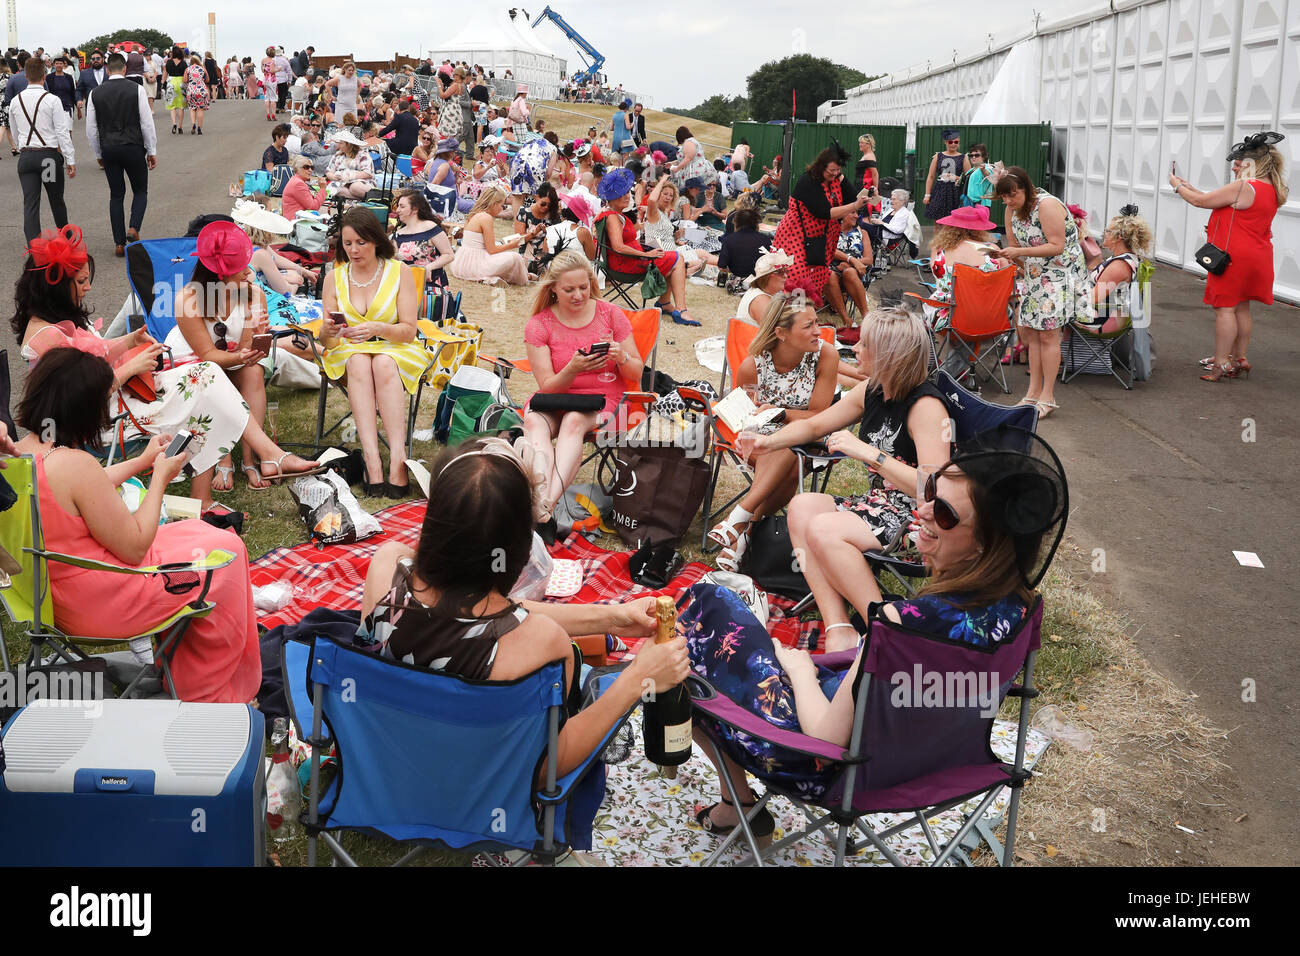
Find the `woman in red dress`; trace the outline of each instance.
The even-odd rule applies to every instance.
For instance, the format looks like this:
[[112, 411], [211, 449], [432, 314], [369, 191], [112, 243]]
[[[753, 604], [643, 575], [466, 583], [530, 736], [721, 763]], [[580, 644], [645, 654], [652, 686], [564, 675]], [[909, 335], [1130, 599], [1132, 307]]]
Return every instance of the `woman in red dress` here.
[[[790, 292], [800, 289], [819, 303], [830, 277], [830, 267], [840, 232], [839, 220], [851, 212], [858, 212], [867, 204], [867, 192], [862, 190], [851, 202], [844, 202], [842, 171], [849, 157], [838, 144], [832, 144], [823, 151], [800, 178], [791, 193], [788, 208], [775, 234], [773, 248], [782, 249], [796, 260], [787, 275], [785, 291]], [[808, 262], [805, 241], [821, 238], [825, 247], [819, 264]]]
[[1274, 145], [1285, 137], [1275, 132], [1261, 132], [1248, 137], [1229, 151], [1235, 181], [1204, 193], [1171, 173], [1169, 180], [1176, 194], [1195, 207], [1213, 209], [1207, 228], [1208, 240], [1228, 253], [1231, 261], [1221, 275], [1208, 274], [1204, 302], [1215, 309], [1215, 355], [1201, 361], [1209, 370], [1201, 379], [1212, 383], [1249, 374], [1251, 367], [1247, 354], [1253, 323], [1249, 302], [1273, 303], [1274, 272], [1271, 225], [1279, 207], [1287, 200], [1288, 188], [1283, 176], [1283, 157]]
[[686, 307], [684, 259], [676, 251], [646, 250], [637, 239], [635, 218], [625, 215], [636, 178], [630, 170], [618, 166], [602, 178], [597, 189], [598, 195], [608, 208], [595, 221], [604, 220], [609, 268], [616, 272], [645, 275], [651, 262], [667, 280], [667, 289], [658, 302], [661, 312], [670, 315], [676, 324], [699, 327], [700, 322], [692, 318]]

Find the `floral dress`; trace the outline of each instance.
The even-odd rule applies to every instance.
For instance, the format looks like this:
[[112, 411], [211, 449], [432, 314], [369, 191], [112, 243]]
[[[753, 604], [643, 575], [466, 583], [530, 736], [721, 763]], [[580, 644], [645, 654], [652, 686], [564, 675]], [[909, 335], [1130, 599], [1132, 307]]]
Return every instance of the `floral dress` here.
[[[707, 681], [720, 693], [779, 729], [801, 733], [794, 693], [788, 677], [776, 656], [772, 637], [735, 592], [717, 585], [697, 584], [687, 590], [679, 619], [693, 671]], [[906, 628], [933, 637], [987, 648], [1013, 636], [1029, 610], [1015, 595], [969, 611], [958, 606], [959, 596], [923, 596], [891, 603]], [[717, 724], [698, 712], [695, 718], [721, 744], [724, 753], [762, 781], [807, 800], [818, 801], [833, 782], [836, 772], [819, 759], [791, 751], [725, 724]], [[832, 700], [848, 672], [817, 665], [817, 679], [827, 700]]]
[[[236, 388], [220, 367], [207, 361], [176, 366], [153, 375], [157, 399], [152, 402], [143, 401], [124, 389], [111, 395], [109, 413], [114, 417], [126, 412], [127, 416], [117, 427], [119, 445], [140, 437], [162, 434], [174, 435], [183, 428], [194, 436], [188, 448], [190, 455], [189, 465], [195, 474], [202, 474], [228, 455], [248, 425], [249, 408]], [[68, 320], [40, 329], [22, 349], [22, 357], [33, 363], [50, 348], [69, 347], [108, 359], [112, 346], [93, 329], [77, 328]], [[102, 435], [106, 445], [114, 438], [112, 428]]]
[[[770, 352], [763, 352], [755, 357], [759, 404], [769, 404], [788, 409], [801, 410], [808, 409], [816, 382], [821, 351], [808, 352], [793, 369], [784, 373], [777, 371]], [[782, 423], [771, 422], [755, 430], [762, 434], [771, 434], [783, 427]]]
[[[340, 151], [331, 158], [326, 171], [326, 177], [345, 183], [360, 179], [373, 177], [374, 168], [372, 158], [368, 150], [360, 148], [356, 156], [350, 158]], [[372, 177], [366, 177], [364, 173], [370, 173]]]
[[[1020, 310], [1019, 325], [1041, 331], [1057, 330], [1074, 321], [1087, 323], [1092, 322], [1096, 314], [1090, 298], [1091, 291], [1085, 259], [1080, 242], [1078, 228], [1068, 211], [1065, 217], [1065, 249], [1063, 253], [1050, 259], [1024, 258], [1020, 260], [1024, 266], [1024, 287]], [[1040, 189], [1027, 222], [1012, 213], [1011, 222], [1016, 245], [1023, 248], [1045, 245], [1047, 241], [1040, 222], [1039, 211], [1044, 199], [1060, 204], [1058, 200]]]
[[531, 197], [546, 180], [546, 171], [556, 147], [543, 138], [537, 138], [530, 141], [520, 148], [511, 161], [511, 173], [510, 182], [512, 194]]
[[692, 160], [671, 176], [672, 180], [679, 189], [684, 191], [686, 182], [693, 178], [700, 178], [705, 185], [718, 182], [717, 171], [713, 165], [705, 156], [704, 149], [697, 139], [690, 137], [679, 146], [679, 154], [684, 152], [687, 144], [694, 144], [695, 150], [695, 155]]
[[[414, 233], [394, 233], [393, 240], [397, 248], [397, 258], [408, 265], [427, 268], [428, 264], [440, 258], [442, 254], [435, 244], [435, 239], [444, 231], [435, 223], [431, 229]], [[428, 270], [426, 281], [440, 288], [445, 288], [448, 283], [444, 269]]]
[[[518, 250], [520, 255], [525, 255], [528, 249], [532, 250], [532, 259], [537, 260], [546, 255], [546, 238], [544, 230], [528, 243], [520, 243]], [[515, 217], [515, 221], [523, 225], [526, 231], [539, 223], [545, 226], [551, 223], [546, 220], [538, 219], [531, 211], [529, 203], [525, 203], [521, 207]]]

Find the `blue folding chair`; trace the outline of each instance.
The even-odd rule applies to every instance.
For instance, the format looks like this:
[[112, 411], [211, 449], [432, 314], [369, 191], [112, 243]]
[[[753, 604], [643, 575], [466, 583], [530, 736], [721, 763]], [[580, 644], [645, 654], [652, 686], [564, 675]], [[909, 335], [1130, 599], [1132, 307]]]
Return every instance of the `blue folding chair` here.
[[140, 240], [126, 245], [127, 274], [133, 301], [131, 315], [143, 315], [148, 333], [159, 342], [163, 342], [176, 324], [175, 305], [176, 297], [184, 286], [191, 281], [198, 260], [194, 257], [197, 247], [197, 237]]
[[413, 177], [412, 166], [412, 155], [395, 155], [395, 169], [398, 174], [404, 178], [409, 179]]
[[[577, 768], [560, 778], [557, 773], [558, 737], [565, 697], [563, 662], [552, 662], [517, 680], [496, 682], [473, 681], [377, 657], [318, 637], [312, 645], [287, 643], [283, 650], [286, 695], [299, 729], [318, 754], [326, 752], [330, 739], [336, 743], [339, 765], [333, 778], [322, 788], [318, 761], [312, 764], [307, 815], [308, 865], [315, 865], [318, 838], [343, 865], [358, 865], [333, 835], [337, 831], [360, 830], [416, 846], [394, 865], [402, 865], [430, 846], [477, 852], [527, 851], [519, 863], [534, 857], [548, 864], [567, 849], [590, 849], [592, 821], [605, 793], [605, 773], [598, 756], [619, 726], [614, 727]], [[540, 767], [544, 786], [536, 786]]]

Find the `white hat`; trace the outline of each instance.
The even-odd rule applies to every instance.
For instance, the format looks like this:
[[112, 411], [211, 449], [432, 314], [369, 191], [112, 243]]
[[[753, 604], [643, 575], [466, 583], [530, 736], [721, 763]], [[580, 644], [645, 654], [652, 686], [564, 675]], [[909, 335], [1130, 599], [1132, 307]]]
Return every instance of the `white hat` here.
[[750, 286], [766, 276], [781, 269], [787, 269], [794, 265], [794, 257], [780, 249], [774, 251], [763, 251], [756, 262], [753, 275], [745, 280], [745, 285]]
[[267, 210], [262, 204], [247, 200], [240, 200], [235, 203], [230, 216], [236, 223], [274, 235], [290, 235], [294, 225], [287, 218]]
[[360, 147], [365, 147], [367, 144], [348, 130], [344, 129], [333, 136], [333, 142], [345, 142]]

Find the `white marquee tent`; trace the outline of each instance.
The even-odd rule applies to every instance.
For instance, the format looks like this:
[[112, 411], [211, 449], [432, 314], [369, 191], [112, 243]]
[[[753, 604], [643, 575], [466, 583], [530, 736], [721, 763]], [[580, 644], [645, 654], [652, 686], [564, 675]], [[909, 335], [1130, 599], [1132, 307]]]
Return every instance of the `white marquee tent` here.
[[447, 57], [455, 61], [463, 60], [494, 72], [499, 80], [509, 69], [517, 81], [528, 85], [531, 97], [556, 99], [567, 69], [567, 60], [555, 54], [535, 35], [526, 20], [518, 24], [511, 20], [508, 13], [503, 9], [498, 11], [480, 10], [466, 22], [457, 34], [437, 42], [429, 53], [436, 63]]

